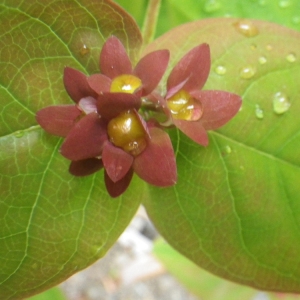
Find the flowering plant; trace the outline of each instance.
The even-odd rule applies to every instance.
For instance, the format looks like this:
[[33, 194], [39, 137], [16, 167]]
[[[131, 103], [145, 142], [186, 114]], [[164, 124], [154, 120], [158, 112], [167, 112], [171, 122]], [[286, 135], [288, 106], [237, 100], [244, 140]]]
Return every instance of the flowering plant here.
[[208, 78], [210, 67], [210, 58], [209, 47], [206, 43], [196, 47], [189, 51], [177, 64], [172, 71], [168, 79], [166, 97], [154, 91], [165, 72], [169, 59], [169, 50], [158, 50], [150, 53], [143, 57], [133, 69], [130, 60], [122, 43], [115, 37], [110, 37], [103, 46], [100, 56], [100, 68], [102, 73], [94, 74], [89, 77], [74, 69], [65, 68], [64, 77], [64, 84], [68, 93], [76, 104], [65, 106], [49, 106], [37, 112], [37, 122], [48, 132], [56, 135], [66, 137], [60, 150], [61, 154], [72, 161], [70, 165], [70, 173], [76, 176], [86, 176], [104, 168], [104, 177], [107, 190], [112, 197], [116, 197], [122, 194], [127, 188], [135, 171], [139, 177], [151, 184], [162, 187], [175, 185], [177, 178], [175, 157], [170, 139], [167, 133], [163, 131], [164, 125], [151, 117], [147, 117], [147, 108], [149, 104], [157, 110], [165, 112], [169, 119], [168, 126], [175, 125], [195, 141], [204, 146], [208, 145], [208, 139], [205, 129], [215, 129], [225, 124], [238, 112], [241, 104], [241, 98], [237, 95], [222, 91], [200, 91]]
[[[104, 255], [125, 229], [141, 203], [158, 231], [171, 245], [198, 265], [222, 277], [261, 289], [284, 291], [299, 291], [300, 281], [297, 254], [300, 249], [297, 226], [299, 197], [298, 112], [300, 39], [297, 31], [272, 23], [254, 20], [260, 3], [249, 1], [249, 19], [242, 19], [246, 15], [234, 14], [228, 19], [228, 7], [240, 11], [240, 1], [224, 5], [218, 2], [193, 0], [193, 11], [206, 19], [181, 25], [168, 3], [158, 19], [160, 32], [171, 30], [153, 40], [160, 1], [150, 1], [142, 33], [131, 16], [111, 0], [37, 1], [5, 1], [1, 4], [0, 49], [1, 75], [0, 203], [1, 227], [0, 250], [3, 259], [0, 286], [0, 296], [4, 299], [22, 299], [57, 284]], [[291, 0], [264, 6], [266, 19], [276, 16], [281, 9], [292, 14], [284, 25], [297, 27], [296, 6]], [[174, 0], [184, 13], [188, 9], [185, 1]], [[219, 12], [227, 18], [210, 18]]]

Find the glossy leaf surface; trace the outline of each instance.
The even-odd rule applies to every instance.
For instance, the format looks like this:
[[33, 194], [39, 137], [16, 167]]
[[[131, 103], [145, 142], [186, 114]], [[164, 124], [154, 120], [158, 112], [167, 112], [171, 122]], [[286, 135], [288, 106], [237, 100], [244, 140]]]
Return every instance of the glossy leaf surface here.
[[300, 31], [300, 2], [296, 0], [276, 0], [272, 1], [266, 0], [195, 0], [188, 0], [184, 1], [178, 0], [168, 0], [166, 1], [162, 1], [161, 14], [158, 20], [157, 36], [158, 36], [179, 25], [191, 21], [195, 21], [200, 19], [222, 17], [236, 17], [263, 20], [280, 24]]
[[59, 154], [61, 140], [47, 134], [36, 125], [35, 114], [40, 108], [55, 104], [72, 103], [64, 88], [62, 79], [63, 71], [66, 65], [80, 70], [87, 75], [99, 71], [98, 67], [100, 50], [104, 41], [112, 34], [121, 39], [134, 61], [141, 45], [141, 36], [136, 24], [124, 11], [110, 1], [99, 0], [91, 1], [2, 1], [0, 5], [0, 66], [0, 112], [1, 116], [0, 137], [0, 259], [1, 266], [0, 277], [0, 299], [22, 299], [53, 286], [103, 256], [127, 225], [138, 207], [142, 191], [140, 187], [135, 191], [135, 181], [125, 196], [115, 200], [109, 197], [104, 186], [103, 173], [81, 179], [68, 174], [69, 162]]
[[[158, 229], [172, 246], [204, 268], [223, 277], [261, 289], [299, 292], [300, 280], [300, 263], [298, 254], [300, 250], [300, 191], [299, 182], [300, 174], [299, 137], [300, 81], [300, 33], [268, 22], [253, 21], [251, 25], [255, 33], [249, 36], [241, 30], [240, 25], [245, 21], [238, 19], [208, 19], [179, 27], [158, 39], [146, 49], [146, 52], [161, 48], [169, 48], [171, 52], [171, 68], [185, 52], [200, 43], [206, 42], [210, 45], [212, 57], [212, 69], [205, 89], [219, 89], [237, 93], [243, 97], [243, 107], [236, 117], [220, 130], [209, 133], [210, 145], [206, 148], [202, 148], [178, 133], [172, 131], [174, 146], [177, 152], [178, 184], [172, 189], [156, 189], [149, 187], [150, 196], [145, 202], [148, 213]], [[278, 103], [289, 103], [283, 113]]]

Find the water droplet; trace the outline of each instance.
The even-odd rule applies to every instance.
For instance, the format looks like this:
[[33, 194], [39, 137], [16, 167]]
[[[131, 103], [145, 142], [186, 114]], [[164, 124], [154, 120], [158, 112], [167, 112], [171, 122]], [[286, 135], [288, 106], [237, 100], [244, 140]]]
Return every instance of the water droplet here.
[[300, 16], [294, 16], [292, 19], [292, 23], [298, 25], [300, 22]]
[[218, 75], [222, 75], [226, 74], [227, 70], [226, 67], [223, 66], [223, 65], [219, 65], [215, 67], [215, 71]]
[[215, 12], [221, 8], [221, 3], [219, 1], [215, 0], [207, 0], [204, 6], [204, 11], [208, 13], [212, 13]]
[[228, 145], [226, 145], [224, 149], [226, 153], [226, 154], [230, 154], [232, 151], [231, 147]]
[[264, 6], [266, 5], [266, 0], [259, 0], [258, 3], [259, 5]]
[[86, 46], [88, 45], [83, 44], [82, 49], [81, 47], [80, 52], [81, 56], [84, 56], [90, 52], [90, 49]]
[[287, 8], [288, 7], [292, 4], [290, 0], [280, 0], [278, 3], [279, 7], [283, 8]]
[[267, 58], [265, 56], [261, 56], [260, 58], [259, 56], [258, 62], [262, 65], [266, 63], [267, 62]]
[[291, 62], [291, 63], [296, 61], [296, 55], [294, 53], [290, 53], [286, 56], [286, 60], [289, 62]]
[[247, 37], [253, 37], [259, 34], [258, 28], [250, 21], [248, 20], [241, 20], [237, 22], [236, 22], [233, 24], [236, 30], [240, 33]]
[[21, 130], [19, 131], [14, 132], [14, 136], [18, 138], [20, 138], [24, 136], [24, 131]]
[[291, 104], [290, 103], [288, 98], [286, 94], [282, 92], [277, 92], [273, 97], [273, 109], [276, 114], [282, 114], [289, 110]]
[[263, 119], [264, 117], [264, 113], [260, 106], [257, 104], [256, 103], [255, 110], [255, 114], [258, 120], [259, 119]]
[[256, 73], [256, 68], [250, 65], [243, 67], [240, 71], [240, 77], [244, 79], [249, 79], [253, 77]]

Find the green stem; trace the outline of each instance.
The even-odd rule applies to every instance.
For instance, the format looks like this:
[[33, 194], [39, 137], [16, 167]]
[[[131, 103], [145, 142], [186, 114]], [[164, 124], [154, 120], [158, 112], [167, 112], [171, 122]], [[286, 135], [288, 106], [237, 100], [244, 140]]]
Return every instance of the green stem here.
[[153, 39], [154, 38], [157, 24], [157, 21], [159, 13], [161, 2], [161, 0], [149, 0], [149, 2], [146, 13], [142, 31], [143, 38], [144, 42], [144, 46], [148, 45]]

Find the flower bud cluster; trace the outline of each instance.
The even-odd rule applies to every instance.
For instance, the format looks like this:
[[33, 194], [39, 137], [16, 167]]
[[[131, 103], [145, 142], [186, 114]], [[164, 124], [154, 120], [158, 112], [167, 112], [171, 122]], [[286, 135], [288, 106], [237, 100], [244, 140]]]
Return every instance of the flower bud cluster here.
[[76, 105], [62, 105], [46, 107], [37, 112], [37, 121], [47, 132], [65, 138], [60, 150], [61, 154], [71, 161], [69, 171], [76, 176], [87, 176], [104, 168], [104, 180], [108, 192], [113, 198], [120, 195], [128, 188], [134, 172], [142, 179], [151, 184], [162, 187], [171, 186], [177, 182], [177, 173], [175, 156], [170, 138], [164, 129], [168, 127], [175, 126], [197, 143], [204, 146], [208, 144], [207, 130], [218, 128], [230, 120], [239, 110], [241, 103], [240, 97], [234, 94], [222, 91], [201, 91], [208, 77], [210, 68], [210, 53], [208, 44], [202, 44], [192, 49], [182, 57], [170, 73], [167, 82], [167, 88], [165, 92], [161, 92], [157, 87], [167, 69], [169, 61], [169, 50], [157, 50], [146, 55], [133, 67], [128, 55], [122, 43], [115, 37], [110, 37], [103, 46], [100, 56], [100, 73], [87, 76], [79, 71], [69, 67], [65, 67], [63, 80], [65, 89]]

